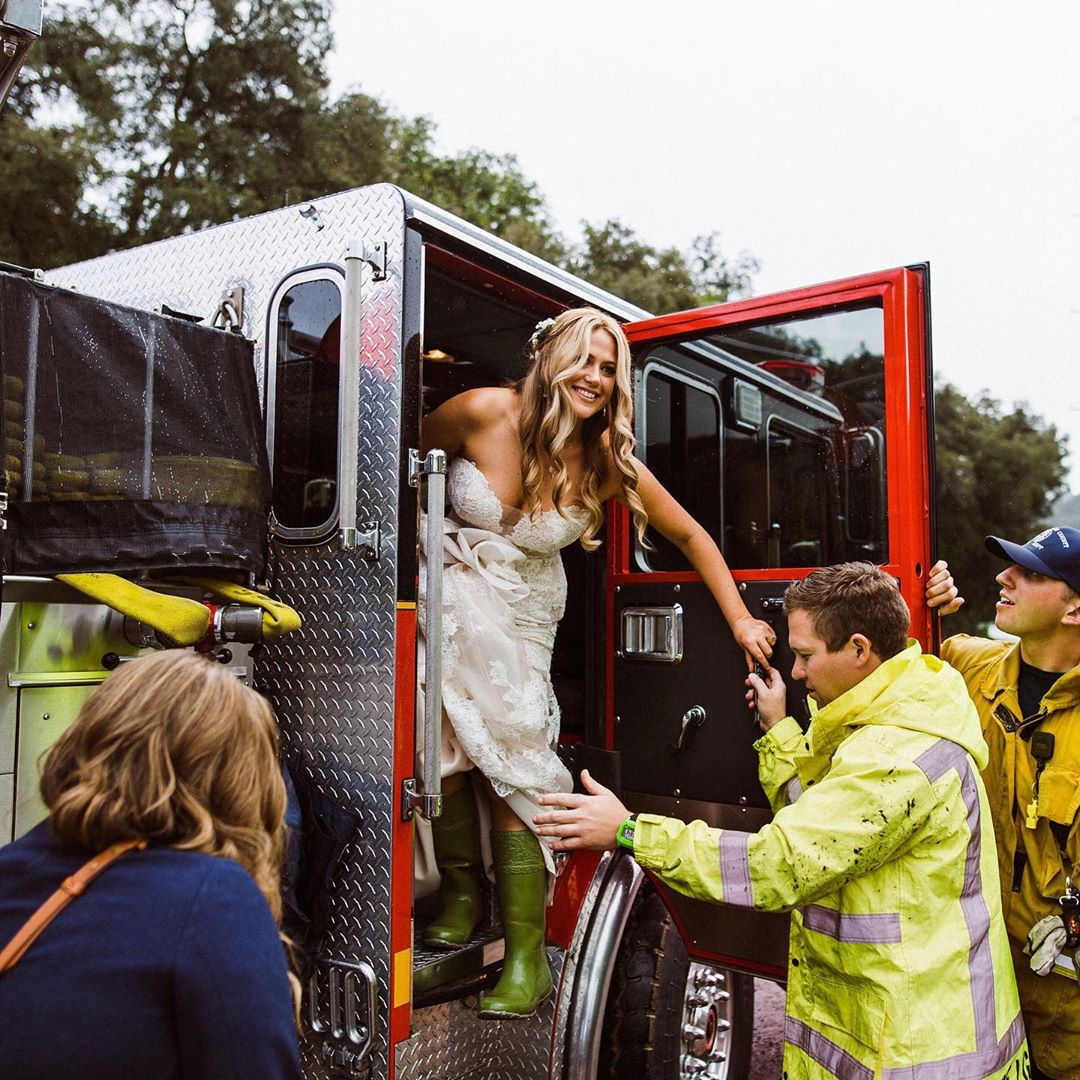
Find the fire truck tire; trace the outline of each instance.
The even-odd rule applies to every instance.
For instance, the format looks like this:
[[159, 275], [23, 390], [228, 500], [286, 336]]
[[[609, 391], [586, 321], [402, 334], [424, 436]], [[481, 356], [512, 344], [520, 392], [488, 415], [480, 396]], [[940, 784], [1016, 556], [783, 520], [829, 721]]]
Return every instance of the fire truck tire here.
[[673, 1080], [706, 1075], [712, 1080], [747, 1080], [751, 1058], [754, 1015], [753, 979], [744, 975], [691, 962], [684, 942], [661, 897], [652, 887], [645, 885], [632, 910], [612, 974], [600, 1050], [598, 1076], [602, 1080]]

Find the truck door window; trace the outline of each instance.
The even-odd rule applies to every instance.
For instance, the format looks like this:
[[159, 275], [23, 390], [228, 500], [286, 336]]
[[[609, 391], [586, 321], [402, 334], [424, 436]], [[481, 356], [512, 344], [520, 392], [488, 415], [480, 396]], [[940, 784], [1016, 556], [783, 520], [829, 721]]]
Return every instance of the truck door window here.
[[820, 436], [774, 420], [769, 423], [767, 434], [767, 528], [764, 533], [766, 561], [763, 565], [770, 567], [814, 567], [834, 561], [832, 538], [836, 520], [835, 493], [831, 482], [836, 474], [829, 441]]
[[[652, 363], [647, 363], [644, 374], [644, 460], [678, 502], [718, 541], [722, 534], [720, 411], [719, 397], [712, 388]], [[647, 534], [655, 550], [638, 552], [640, 568], [656, 571], [685, 570], [688, 564], [680, 552], [653, 528]]]
[[[768, 375], [755, 383], [761, 398], [761, 427], [734, 416], [725, 431], [725, 555], [732, 568], [810, 566], [857, 559], [883, 563], [888, 560], [883, 310], [878, 304], [813, 316], [719, 330], [707, 339], [710, 344]], [[735, 375], [737, 387], [754, 385], [749, 371]]]
[[340, 337], [341, 331], [342, 290], [338, 274], [327, 269], [300, 272], [280, 286], [271, 305], [268, 339], [267, 422], [273, 481], [273, 511], [279, 533], [287, 538], [312, 537], [325, 532], [336, 518], [338, 461]]

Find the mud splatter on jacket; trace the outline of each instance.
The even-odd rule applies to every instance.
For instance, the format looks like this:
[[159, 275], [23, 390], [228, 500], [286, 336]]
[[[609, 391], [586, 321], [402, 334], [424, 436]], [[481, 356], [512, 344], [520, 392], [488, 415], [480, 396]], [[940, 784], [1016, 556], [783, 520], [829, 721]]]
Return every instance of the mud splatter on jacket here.
[[[997, 840], [1003, 911], [1013, 953], [1022, 1008], [1034, 1057], [1042, 1070], [1062, 1080], [1080, 1080], [1080, 987], [1056, 973], [1043, 978], [1033, 975], [1021, 950], [1031, 926], [1045, 915], [1061, 913], [1057, 900], [1065, 889], [1062, 854], [1049, 822], [1059, 823], [1066, 836], [1066, 855], [1075, 884], [1080, 880], [1080, 666], [1062, 675], [1045, 694], [1036, 717], [1022, 717], [1017, 695], [1020, 666], [1019, 645], [958, 634], [942, 643], [941, 656], [961, 672], [978, 712], [990, 754], [983, 775]], [[1026, 829], [1024, 810], [1031, 800], [1036, 766], [1030, 751], [1031, 728], [1036, 727], [1055, 736], [1054, 754], [1040, 777], [1037, 828]]]
[[774, 911], [792, 910], [784, 1057], [786, 1080], [828, 1077], [901, 1080], [959, 1080], [1022, 1075], [1027, 1049], [1001, 909], [994, 841], [986, 798], [978, 772], [988, 757], [974, 709], [959, 674], [912, 643], [851, 690], [817, 712], [806, 734], [788, 717], [757, 742], [761, 781], [776, 811], [774, 820], [754, 835], [644, 814], [638, 820], [634, 856], [674, 888], [698, 898]]

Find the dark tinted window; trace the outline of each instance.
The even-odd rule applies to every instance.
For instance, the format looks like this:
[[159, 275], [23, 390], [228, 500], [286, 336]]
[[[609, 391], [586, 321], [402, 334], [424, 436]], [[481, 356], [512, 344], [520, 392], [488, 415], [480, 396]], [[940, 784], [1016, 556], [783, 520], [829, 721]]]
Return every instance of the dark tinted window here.
[[829, 441], [823, 437], [780, 422], [769, 424], [767, 440], [769, 521], [767, 565], [773, 567], [801, 567], [822, 565], [826, 560], [827, 543], [835, 513], [831, 481], [835, 474]]
[[[684, 380], [671, 373], [653, 368], [646, 370], [644, 390], [645, 461], [669, 491], [717, 541], [722, 533], [720, 486], [720, 419], [718, 398], [707, 388]], [[653, 528], [647, 533], [656, 550], [643, 554], [651, 570], [686, 570], [687, 562], [680, 552]]]
[[336, 505], [341, 294], [334, 280], [306, 280], [290, 288], [281, 298], [272, 316], [276, 321], [273, 451], [273, 506], [277, 523], [289, 529], [318, 529], [332, 522]]
[[[803, 567], [853, 560], [888, 561], [883, 310], [879, 305], [867, 306], [720, 330], [691, 340], [652, 344], [635, 360], [646, 371], [638, 405], [640, 453], [657, 478], [715, 538], [732, 569]], [[656, 554], [638, 553], [639, 568], [655, 570], [685, 569], [685, 560], [655, 535]]]
[[796, 393], [776, 394], [763, 382], [752, 393], [761, 395], [761, 426], [733, 423], [725, 433], [725, 556], [734, 568], [809, 566], [859, 559], [885, 563], [888, 558], [883, 310], [879, 305], [725, 330], [710, 336], [706, 341], [789, 385]]

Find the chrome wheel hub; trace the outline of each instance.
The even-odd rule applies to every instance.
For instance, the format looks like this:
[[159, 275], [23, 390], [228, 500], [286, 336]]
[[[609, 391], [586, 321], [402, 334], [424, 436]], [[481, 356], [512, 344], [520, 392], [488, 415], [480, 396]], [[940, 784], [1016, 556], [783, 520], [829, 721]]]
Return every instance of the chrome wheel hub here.
[[691, 963], [688, 972], [682, 1019], [682, 1043], [680, 1059], [680, 1080], [724, 1080], [728, 1074], [734, 1004], [730, 991], [727, 974], [724, 970], [698, 963]]

